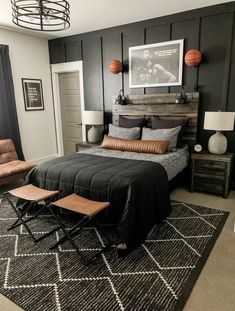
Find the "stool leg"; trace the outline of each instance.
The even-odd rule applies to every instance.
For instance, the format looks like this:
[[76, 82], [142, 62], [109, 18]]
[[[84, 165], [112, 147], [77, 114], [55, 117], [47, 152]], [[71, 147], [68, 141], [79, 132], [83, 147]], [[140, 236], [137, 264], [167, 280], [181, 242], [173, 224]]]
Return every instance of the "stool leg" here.
[[[4, 194], [8, 202], [15, 212], [18, 218], [7, 230], [13, 230], [11, 229], [18, 227], [16, 226], [24, 225], [25, 228], [32, 238], [34, 242], [35, 243], [36, 243], [49, 236], [56, 231], [60, 229], [60, 226], [55, 227], [55, 228], [48, 232], [38, 238], [35, 238], [30, 229], [27, 225], [26, 223], [38, 217], [43, 210], [50, 204], [53, 198], [52, 196], [51, 200], [47, 200], [43, 206], [38, 210], [34, 216], [29, 218], [29, 219], [24, 220], [23, 217], [25, 216], [29, 209], [38, 204], [37, 202], [33, 201], [30, 202], [26, 209], [22, 212], [19, 211], [14, 205], [10, 199], [8, 193]], [[21, 221], [20, 223], [18, 222]]]
[[[26, 223], [38, 217], [41, 212], [45, 209], [45, 206], [42, 206], [37, 213], [33, 216], [26, 220], [25, 219], [25, 223]], [[37, 204], [35, 202], [31, 202], [27, 208], [22, 212], [21, 213], [21, 217], [24, 217], [30, 208], [31, 208], [35, 205]], [[17, 223], [19, 222], [19, 218], [15, 223], [13, 223], [11, 227], [6, 230], [10, 230], [19, 226], [23, 223], [21, 222], [22, 223]]]
[[33, 241], [36, 243], [51, 235], [53, 233], [59, 230], [60, 228], [60, 226], [58, 226], [56, 227], [50, 231], [48, 232], [36, 239]]
[[[8, 228], [7, 229], [7, 230], [11, 230], [22, 224], [22, 223], [23, 222], [19, 223], [20, 219], [18, 219]], [[21, 214], [21, 216], [22, 218], [33, 205], [33, 202], [31, 202], [26, 209], [22, 212], [20, 212]], [[30, 220], [26, 220], [26, 222], [28, 221]]]
[[85, 260], [82, 253], [81, 253], [79, 248], [75, 242], [73, 240], [70, 235], [66, 230], [65, 226], [63, 224], [60, 219], [50, 206], [49, 205], [49, 209], [52, 214], [55, 218], [59, 225], [62, 230], [67, 238], [70, 242], [77, 252], [81, 257], [84, 262]]
[[[33, 241], [36, 243], [51, 235], [53, 233], [59, 230], [60, 228], [60, 226], [59, 226], [55, 227], [55, 228], [48, 232], [36, 239]], [[48, 208], [48, 207], [57, 196], [58, 198], [58, 195], [54, 195], [56, 196], [52, 196], [51, 198], [44, 202], [46, 203], [43, 205], [43, 210], [47, 208]], [[40, 214], [39, 212], [38, 216]]]
[[[69, 240], [71, 244], [80, 256], [84, 265], [88, 265], [94, 261], [97, 257], [107, 249], [113, 245], [114, 243], [108, 237], [109, 242], [106, 246], [102, 247], [102, 249], [89, 258], [88, 259], [84, 257], [78, 246], [71, 237], [80, 233], [80, 232], [83, 228], [91, 219], [91, 217], [87, 216], [86, 216], [71, 229], [67, 232], [66, 229], [59, 217], [53, 210], [51, 206], [49, 206], [49, 209], [52, 214], [55, 218], [58, 223], [64, 234], [64, 235], [56, 244], [49, 248], [53, 249], [62, 243], [67, 240]], [[79, 228], [79, 230], [75, 231], [76, 229], [80, 224], [81, 227], [81, 223], [83, 223], [82, 227]]]
[[[87, 223], [89, 223], [90, 219], [88, 216], [86, 216], [69, 230], [65, 231], [70, 234], [71, 238], [72, 237], [80, 233], [80, 232]], [[59, 239], [57, 243], [56, 243], [50, 247], [50, 250], [52, 250], [59, 246], [61, 244], [68, 240], [67, 236], [65, 234], [63, 237]], [[79, 226], [80, 228], [77, 230], [76, 230]]]
[[5, 196], [7, 201], [15, 212], [19, 220], [21, 220], [22, 223], [27, 231], [34, 241], [35, 241], [35, 238], [28, 226], [24, 219], [23, 218], [21, 214], [18, 210], [14, 205], [10, 199], [9, 198], [7, 193]]

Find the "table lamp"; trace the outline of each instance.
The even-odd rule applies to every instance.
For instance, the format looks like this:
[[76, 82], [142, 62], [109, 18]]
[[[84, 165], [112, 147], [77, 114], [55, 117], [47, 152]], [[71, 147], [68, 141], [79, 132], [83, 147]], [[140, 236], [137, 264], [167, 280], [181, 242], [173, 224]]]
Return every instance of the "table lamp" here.
[[88, 142], [93, 143], [98, 143], [100, 140], [100, 134], [99, 129], [94, 125], [103, 125], [103, 119], [104, 119], [103, 115], [103, 111], [84, 111], [82, 115], [83, 121], [84, 124], [88, 125], [92, 125], [87, 134]]
[[208, 149], [210, 153], [215, 154], [223, 154], [226, 152], [227, 148], [227, 138], [220, 132], [223, 131], [232, 131], [234, 128], [234, 123], [235, 113], [231, 112], [223, 112], [219, 111], [217, 112], [205, 112], [204, 127], [204, 129], [209, 130], [215, 130], [216, 132], [215, 134], [210, 137], [208, 144]]

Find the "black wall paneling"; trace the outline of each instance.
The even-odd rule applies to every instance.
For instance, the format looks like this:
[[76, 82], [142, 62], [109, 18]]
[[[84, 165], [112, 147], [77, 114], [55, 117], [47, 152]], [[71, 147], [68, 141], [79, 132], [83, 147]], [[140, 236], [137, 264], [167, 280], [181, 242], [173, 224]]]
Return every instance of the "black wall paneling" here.
[[68, 62], [82, 60], [82, 53], [81, 46], [81, 42], [79, 39], [78, 41], [74, 41], [68, 42], [65, 43], [65, 54], [66, 62]]
[[[189, 20], [186, 20], [181, 22], [177, 22], [172, 24], [171, 39], [172, 40], [184, 39], [184, 50], [186, 53], [189, 49], [194, 48], [199, 48], [198, 43], [199, 45], [199, 30], [200, 20], [198, 19], [193, 19]], [[183, 70], [183, 83], [187, 92], [191, 92], [192, 91], [195, 84], [197, 84], [197, 72], [198, 68], [194, 68], [184, 65]], [[180, 87], [170, 87], [170, 92], [172, 93], [176, 93], [180, 91]]]
[[144, 43], [144, 33], [145, 35], [144, 29], [137, 29], [139, 30], [132, 31], [128, 31], [124, 33], [123, 34], [123, 62], [125, 67], [124, 76], [124, 93], [127, 94], [134, 94], [138, 95], [140, 94], [144, 94], [144, 88], [134, 88], [130, 89], [129, 86], [129, 47], [137, 46], [139, 45], [143, 45]]
[[[202, 143], [203, 147], [207, 149], [207, 141], [212, 132], [203, 130], [204, 112], [208, 110], [215, 111], [219, 109], [231, 111], [235, 111], [235, 89], [234, 85], [235, 77], [235, 21], [234, 17], [235, 7], [235, 1], [231, 2], [148, 20], [72, 36], [56, 39], [49, 41], [50, 57], [51, 63], [82, 60], [84, 64], [84, 88], [86, 109], [105, 109], [105, 122], [111, 122], [112, 97], [117, 96], [119, 91], [124, 86], [125, 95], [137, 94], [177, 93], [181, 87], [129, 88], [129, 75], [128, 71], [129, 59], [129, 47], [179, 39], [184, 39], [184, 51], [194, 48], [199, 48], [203, 56], [202, 63], [196, 68], [187, 67], [184, 63], [183, 74], [183, 83], [187, 92], [191, 92], [194, 86], [198, 84], [201, 96], [200, 103], [198, 134], [198, 142]], [[108, 63], [114, 59], [123, 60], [126, 69], [124, 73], [115, 75], [110, 73], [108, 69]], [[235, 132], [225, 133], [229, 140], [229, 151], [235, 152]]]
[[202, 105], [201, 106], [201, 117], [199, 120], [199, 128], [201, 129], [199, 138], [203, 145], [206, 146], [211, 133], [210, 131], [203, 131], [204, 113], [206, 111], [224, 110], [225, 106], [222, 100], [224, 86], [225, 74], [226, 73], [225, 69], [227, 50], [229, 48], [228, 39], [229, 36], [230, 14], [224, 13], [219, 15], [213, 16], [203, 17], [201, 21], [200, 46], [200, 49], [203, 55], [203, 62], [199, 68], [199, 74], [198, 81], [200, 88]]
[[88, 39], [82, 41], [83, 53], [83, 66], [84, 88], [85, 106], [86, 110], [103, 110], [103, 101], [102, 70], [101, 44], [101, 38], [97, 38], [95, 39]]
[[[233, 24], [231, 38], [231, 46], [230, 63], [228, 84], [228, 92], [227, 97], [228, 95], [227, 104], [227, 110], [230, 111], [235, 111], [235, 89], [234, 85], [235, 77], [235, 13], [233, 13]], [[234, 136], [234, 142], [235, 140], [235, 134]]]
[[121, 33], [111, 35], [104, 35], [102, 38], [103, 61], [103, 68], [104, 100], [104, 106], [106, 114], [105, 122], [108, 123], [112, 122], [112, 96], [117, 95], [119, 90], [122, 89], [122, 73], [117, 74], [113, 74], [109, 72], [108, 66], [111, 61], [116, 59], [122, 61], [122, 53], [121, 49], [122, 43], [122, 37]]
[[57, 63], [61, 63], [65, 62], [65, 47], [63, 43], [54, 44], [54, 42], [50, 44], [49, 45], [50, 63], [53, 64]]
[[230, 15], [229, 21], [230, 23], [229, 28], [229, 32], [227, 37], [228, 41], [228, 47], [226, 51], [227, 55], [226, 54], [225, 73], [224, 86], [223, 90], [222, 101], [223, 105], [223, 109], [226, 110], [228, 109], [229, 104], [228, 99], [229, 101], [229, 93], [231, 82], [230, 76], [230, 72], [233, 68], [234, 70], [234, 64], [232, 64], [232, 55], [234, 55], [234, 50], [233, 46], [234, 42], [234, 37], [233, 39], [234, 34], [235, 20], [235, 15], [233, 11]]

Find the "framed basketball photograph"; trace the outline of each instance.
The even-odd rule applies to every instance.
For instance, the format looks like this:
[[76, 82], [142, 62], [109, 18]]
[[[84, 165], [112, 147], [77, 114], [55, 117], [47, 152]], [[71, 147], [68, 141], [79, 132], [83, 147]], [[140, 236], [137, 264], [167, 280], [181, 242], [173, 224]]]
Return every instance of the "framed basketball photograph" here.
[[24, 98], [25, 108], [26, 111], [43, 110], [44, 110], [44, 103], [43, 96], [42, 83], [41, 79], [24, 79], [23, 77], [22, 81]]
[[130, 88], [149, 87], [171, 86], [175, 86], [182, 85], [183, 61], [183, 51], [184, 39], [179, 39], [181, 40], [176, 40], [152, 44], [137, 46], [129, 48], [129, 82]]

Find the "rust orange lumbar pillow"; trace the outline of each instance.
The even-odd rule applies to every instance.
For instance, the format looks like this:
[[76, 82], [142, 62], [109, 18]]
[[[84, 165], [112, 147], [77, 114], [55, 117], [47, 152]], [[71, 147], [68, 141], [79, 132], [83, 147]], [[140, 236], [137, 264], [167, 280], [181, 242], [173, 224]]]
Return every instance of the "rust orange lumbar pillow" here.
[[103, 141], [100, 148], [109, 149], [123, 151], [127, 151], [143, 153], [162, 154], [166, 153], [168, 147], [169, 141], [163, 140], [159, 141], [143, 140], [131, 140], [109, 136], [105, 135]]

